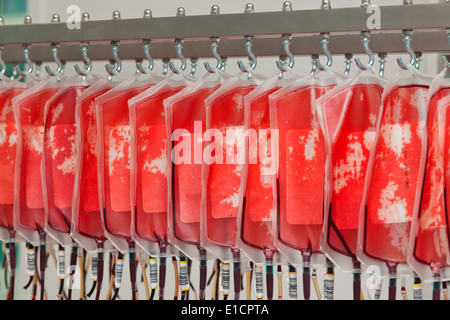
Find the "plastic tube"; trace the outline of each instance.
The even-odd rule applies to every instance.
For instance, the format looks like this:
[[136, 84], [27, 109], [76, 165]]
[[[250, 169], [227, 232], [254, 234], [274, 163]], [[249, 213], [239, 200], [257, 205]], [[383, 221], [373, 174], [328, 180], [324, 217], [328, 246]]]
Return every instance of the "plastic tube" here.
[[103, 281], [104, 267], [104, 245], [103, 241], [98, 241], [97, 244], [97, 286], [96, 299], [94, 300], [99, 300], [100, 298], [101, 289]]
[[8, 300], [14, 300], [15, 279], [16, 265], [16, 257], [15, 236], [15, 232], [11, 230], [9, 234], [9, 263], [11, 272], [10, 279], [10, 284], [8, 294]]
[[206, 250], [204, 249], [200, 249], [200, 277], [199, 282], [200, 280], [199, 293], [199, 300], [205, 300], [205, 296], [207, 272], [207, 267]]
[[240, 300], [241, 279], [240, 260], [240, 251], [236, 250], [234, 251], [233, 252], [233, 259], [234, 261], [233, 266], [233, 270], [234, 290], [234, 300]]
[[389, 300], [396, 300], [396, 281], [397, 283], [396, 274], [396, 266], [389, 266], [389, 294], [388, 296]]

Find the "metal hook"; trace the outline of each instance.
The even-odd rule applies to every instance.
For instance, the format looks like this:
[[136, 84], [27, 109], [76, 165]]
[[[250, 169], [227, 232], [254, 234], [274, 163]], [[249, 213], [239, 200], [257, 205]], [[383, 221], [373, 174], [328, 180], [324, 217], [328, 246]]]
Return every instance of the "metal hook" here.
[[289, 62], [287, 63], [280, 60], [280, 59], [276, 61], [276, 64], [278, 68], [281, 72], [287, 72], [288, 70], [293, 68], [295, 62], [294, 57], [292, 53], [289, 48], [290, 44], [291, 35], [285, 34], [287, 35], [283, 35], [283, 45], [285, 54], [289, 60]]
[[198, 58], [193, 57], [193, 58], [190, 59], [191, 63], [191, 67], [190, 76], [194, 77], [197, 70], [197, 64]]
[[[113, 58], [115, 62], [114, 64], [106, 64], [105, 67], [108, 73], [112, 76], [114, 76], [121, 72], [122, 68], [122, 63], [119, 57], [118, 56], [118, 41], [111, 41], [112, 47]], [[115, 20], [119, 20], [121, 19], [120, 12], [116, 10], [116, 11], [113, 12], [113, 16], [112, 19]]]
[[316, 59], [318, 59], [319, 55], [315, 54], [311, 55], [311, 58], [312, 68], [310, 72], [310, 75], [313, 75], [317, 70]]
[[[29, 58], [29, 48], [27, 44], [24, 44], [24, 57], [25, 61], [28, 66], [28, 68], [26, 72], [23, 72], [17, 64], [16, 68], [15, 68], [17, 72], [20, 76], [25, 77], [33, 71], [33, 64], [31, 60]], [[31, 16], [27, 15], [24, 20], [24, 24], [30, 24], [32, 23], [32, 19]]]
[[365, 50], [369, 57], [369, 60], [368, 65], [364, 65], [359, 58], [356, 58], [355, 61], [356, 65], [362, 70], [367, 70], [371, 67], [373, 66], [374, 60], [374, 55], [369, 46], [370, 39], [369, 38], [369, 33], [367, 32], [361, 32], [363, 46]]
[[173, 73], [177, 74], [181, 74], [186, 68], [186, 60], [183, 54], [182, 53], [183, 43], [183, 39], [177, 39], [175, 40], [176, 44], [177, 55], [181, 62], [181, 66], [178, 70], [175, 66], [173, 62], [169, 62], [169, 67]]
[[[411, 45], [411, 37], [412, 31], [410, 30], [406, 30], [402, 33], [404, 33], [404, 41], [405, 47], [410, 56], [410, 61], [409, 65], [413, 67], [416, 61], [416, 55], [414, 51], [412, 50]], [[408, 70], [409, 67], [404, 63], [402, 58], [398, 57], [397, 60], [398, 65], [404, 70]]]
[[[84, 70], [81, 69], [77, 63], [74, 67], [77, 73], [82, 76], [87, 76], [88, 74], [92, 69], [92, 63], [90, 59], [87, 55], [88, 47], [88, 42], [82, 42], [81, 53], [82, 51], [82, 56], [84, 64]], [[90, 20], [90, 16], [86, 11], [82, 16], [82, 20], [83, 22], [88, 21]]]
[[167, 75], [169, 67], [168, 67], [170, 60], [169, 58], [163, 58], [162, 60], [163, 64], [163, 68], [162, 75], [165, 76]]
[[[0, 46], [0, 62], [1, 70], [0, 72], [3, 74], [5, 74], [6, 70], [6, 64], [2, 58], [3, 46]], [[4, 25], [4, 21], [3, 17], [0, 17], [0, 27]]]
[[[442, 59], [442, 61], [444, 65], [447, 69], [450, 69], [450, 62], [447, 57], [448, 56], [443, 56]], [[450, 45], [450, 29], [446, 29], [446, 32], [448, 37], [449, 47]]]
[[[62, 63], [60, 59], [58, 57], [58, 50], [59, 44], [57, 43], [53, 43], [51, 44], [52, 50], [52, 56], [54, 60], [57, 64], [57, 67], [56, 72], [52, 70], [51, 69], [49, 65], [45, 66], [45, 69], [47, 73], [51, 76], [56, 76], [61, 73], [62, 68]], [[52, 23], [59, 23], [60, 21], [60, 17], [57, 13], [52, 16]]]
[[154, 64], [153, 58], [151, 56], [149, 52], [150, 46], [150, 40], [145, 40], [143, 45], [145, 58], [148, 60], [149, 64], [147, 68], [145, 68], [143, 67], [141, 62], [136, 63], [137, 69], [143, 74], [147, 74], [151, 71], [153, 70]]
[[205, 62], [204, 65], [207, 71], [211, 73], [215, 73], [216, 71], [221, 69], [222, 65], [223, 62], [221, 57], [218, 53], [218, 45], [219, 39], [217, 38], [211, 38], [211, 46], [213, 55], [215, 58], [217, 62], [216, 67], [214, 68], [211, 67], [209, 63], [210, 62]]
[[323, 51], [327, 57], [327, 60], [326, 67], [325, 67], [321, 64], [319, 59], [318, 57], [314, 60], [317, 68], [322, 71], [324, 71], [331, 67], [332, 63], [332, 57], [331, 53], [328, 49], [329, 38], [329, 34], [327, 33], [322, 33], [321, 35], [321, 39], [322, 47]]
[[113, 58], [115, 62], [114, 64], [106, 64], [105, 67], [108, 73], [112, 76], [116, 75], [121, 72], [122, 67], [122, 63], [119, 57], [118, 56], [118, 44], [116, 41], [112, 41], [112, 48]]
[[351, 66], [353, 54], [345, 54], [345, 65], [346, 65], [344, 73], [345, 75], [349, 75], [351, 70]]
[[[142, 73], [143, 74], [147, 74], [151, 71], [153, 70], [154, 64], [153, 58], [151, 56], [149, 52], [151, 40], [147, 39], [143, 41], [144, 54], [149, 63], [148, 67], [146, 68], [143, 67], [141, 62], [137, 62], [136, 64], [138, 72]], [[152, 18], [152, 12], [150, 9], [146, 9], [144, 12], [143, 18], [146, 19]]]
[[252, 45], [252, 41], [253, 37], [251, 36], [246, 36], [245, 38], [245, 42], [246, 50], [250, 60], [250, 64], [249, 68], [245, 67], [242, 61], [240, 59], [237, 63], [239, 68], [242, 72], [248, 73], [252, 72], [249, 70], [254, 70], [257, 64], [256, 56], [254, 54], [251, 49]]
[[417, 70], [421, 69], [420, 68], [421, 63], [422, 59], [421, 60], [422, 54], [421, 52], [417, 52], [416, 55], [416, 57], [414, 65]]
[[378, 55], [380, 59], [379, 61], [380, 65], [379, 76], [382, 77], [384, 76], [386, 60], [387, 54], [385, 53], [379, 53], [379, 55]]

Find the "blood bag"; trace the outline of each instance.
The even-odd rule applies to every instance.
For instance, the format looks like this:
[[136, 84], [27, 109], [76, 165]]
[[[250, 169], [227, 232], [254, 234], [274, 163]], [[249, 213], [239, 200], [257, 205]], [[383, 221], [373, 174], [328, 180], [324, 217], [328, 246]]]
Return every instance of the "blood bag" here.
[[267, 254], [276, 262], [280, 262], [280, 254], [274, 255], [277, 251], [274, 245], [272, 222], [274, 214], [273, 209], [273, 185], [272, 180], [276, 174], [276, 168], [275, 154], [271, 149], [271, 138], [277, 139], [276, 134], [273, 138], [270, 130], [269, 95], [282, 87], [295, 80], [295, 78], [281, 79], [277, 76], [267, 79], [244, 98], [244, 129], [246, 142], [245, 147], [245, 163], [242, 171], [241, 194], [240, 199], [243, 199], [238, 218], [238, 246], [253, 262], [261, 264], [266, 263]]
[[217, 70], [217, 77], [213, 79], [207, 79], [212, 76], [207, 74], [195, 82], [164, 101], [167, 132], [167, 138], [168, 172], [168, 178], [167, 182], [169, 191], [168, 214], [168, 232], [169, 242], [174, 245], [191, 259], [197, 259], [200, 255], [200, 216], [202, 189], [201, 179], [202, 169], [203, 136], [205, 129], [206, 114], [205, 101], [229, 76]]
[[44, 199], [42, 187], [43, 182], [41, 169], [44, 144], [44, 110], [46, 104], [56, 92], [60, 86], [60, 82], [54, 82], [50, 79], [41, 81], [36, 84], [17, 96], [12, 101], [17, 126], [17, 141], [15, 175], [14, 196], [14, 226], [18, 233], [22, 235], [26, 240], [34, 245], [38, 244], [40, 240], [40, 235], [44, 235], [44, 230], [46, 223], [45, 218]]
[[446, 158], [447, 107], [449, 103], [450, 89], [450, 82], [444, 78], [447, 71], [446, 69], [433, 79], [426, 99], [428, 103], [427, 130], [428, 145], [424, 179], [422, 187], [420, 208], [413, 217], [407, 262], [411, 265], [414, 270], [424, 282], [433, 281], [442, 281], [450, 279], [450, 271], [448, 267], [449, 253], [448, 231], [446, 209], [446, 199], [444, 193], [446, 189], [446, 168], [444, 159]]
[[380, 109], [383, 90], [387, 81], [378, 76], [371, 68], [366, 71], [359, 70], [355, 76], [332, 89], [317, 100], [316, 104], [320, 123], [323, 130], [327, 149], [326, 162], [327, 170], [326, 183], [327, 199], [325, 206], [324, 227], [321, 242], [322, 251], [342, 270], [349, 272], [359, 268], [359, 263], [356, 257], [359, 213], [364, 190], [364, 184], [367, 167], [376, 134], [376, 127]]
[[70, 236], [72, 216], [72, 205], [76, 164], [76, 156], [77, 152], [76, 143], [76, 136], [77, 130], [75, 120], [75, 112], [76, 100], [98, 77], [80, 80], [78, 75], [63, 82], [61, 86], [46, 104], [44, 117], [44, 142], [42, 159], [43, 171], [43, 190], [46, 215], [46, 230], [53, 237], [63, 246], [69, 246], [74, 242]]
[[235, 258], [233, 254], [239, 250], [237, 244], [238, 214], [242, 205], [242, 199], [241, 188], [243, 169], [245, 162], [244, 97], [252, 91], [256, 86], [260, 85], [265, 78], [254, 73], [250, 79], [245, 73], [246, 80], [238, 76], [229, 79], [206, 100], [206, 132], [204, 138], [202, 181], [203, 186], [201, 216], [201, 243], [207, 250], [223, 262], [229, 262]]
[[[82, 246], [88, 251], [96, 251], [99, 242], [104, 243], [106, 238], [101, 222], [101, 214], [104, 212], [99, 207], [97, 164], [97, 124], [95, 99], [108, 91], [120, 82], [109, 81], [105, 79], [100, 79], [86, 90], [77, 98], [76, 103], [75, 117], [77, 129], [76, 144], [77, 152], [76, 157], [75, 180], [73, 202], [73, 209], [71, 233], [72, 237]], [[105, 242], [105, 250], [109, 243]]]
[[102, 225], [109, 240], [123, 253], [127, 253], [129, 248], [131, 219], [130, 182], [131, 156], [131, 139], [128, 100], [132, 98], [162, 80], [161, 76], [153, 75], [145, 80], [139, 80], [139, 74], [124, 81], [99, 97], [95, 99], [97, 115], [97, 132], [99, 192], [100, 205], [104, 206], [102, 217]]
[[366, 265], [377, 265], [380, 269], [381, 275], [410, 274], [411, 270], [407, 264], [408, 246], [412, 219], [419, 206], [426, 156], [427, 143], [426, 130], [427, 105], [426, 98], [431, 78], [424, 76], [412, 67], [410, 71], [401, 71], [389, 81], [384, 91], [382, 99], [383, 104], [377, 124], [377, 135], [369, 161], [365, 184], [365, 191], [360, 211], [357, 257]]
[[172, 247], [166, 248], [168, 244], [167, 229], [167, 202], [168, 198], [167, 179], [167, 169], [168, 165], [167, 154], [167, 133], [163, 101], [177, 93], [188, 85], [193, 83], [196, 78], [185, 76], [180, 80], [175, 79], [172, 73], [165, 80], [143, 92], [129, 101], [131, 132], [131, 177], [132, 195], [131, 203], [136, 203], [132, 208], [131, 233], [133, 240], [151, 255], [156, 256], [160, 254], [160, 249], [174, 251]]
[[12, 103], [12, 99], [23, 92], [29, 85], [18, 80], [3, 83], [0, 89], [0, 152], [2, 155], [0, 158], [0, 239], [4, 241], [9, 241], [9, 232], [14, 230], [14, 218], [13, 214], [14, 198], [14, 184], [17, 142], [17, 127]]
[[320, 242], [323, 220], [324, 206], [325, 152], [325, 143], [323, 133], [319, 123], [314, 101], [347, 77], [330, 71], [331, 75], [320, 73], [316, 73], [309, 77], [297, 80], [273, 93], [269, 97], [271, 129], [278, 131], [279, 141], [272, 141], [273, 150], [278, 150], [278, 174], [273, 184], [274, 200], [275, 224], [273, 224], [275, 237], [275, 247], [289, 260], [290, 264], [307, 266], [311, 263], [316, 266], [325, 264], [325, 260], [320, 247]]

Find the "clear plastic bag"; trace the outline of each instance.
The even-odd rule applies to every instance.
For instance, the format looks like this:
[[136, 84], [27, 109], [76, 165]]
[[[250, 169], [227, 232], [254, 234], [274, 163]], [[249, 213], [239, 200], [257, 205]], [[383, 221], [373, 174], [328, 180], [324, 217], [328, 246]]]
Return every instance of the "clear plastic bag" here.
[[428, 107], [427, 130], [427, 137], [428, 141], [424, 180], [421, 188], [420, 207], [413, 215], [407, 261], [423, 282], [440, 281], [450, 280], [450, 272], [448, 262], [450, 257], [449, 250], [446, 199], [446, 182], [446, 165], [444, 160], [447, 156], [446, 152], [447, 116], [450, 92], [450, 81], [444, 78], [447, 72], [446, 68], [433, 79], [426, 99]]
[[4, 241], [9, 241], [11, 232], [15, 233], [14, 228], [14, 185], [17, 139], [17, 127], [12, 104], [12, 99], [20, 94], [30, 86], [29, 82], [25, 83], [20, 81], [22, 79], [16, 79], [18, 80], [2, 82], [0, 89], [0, 153], [3, 155], [0, 158], [0, 239]]
[[185, 76], [177, 80], [172, 73], [165, 80], [128, 101], [130, 113], [131, 133], [131, 203], [136, 204], [132, 207], [131, 230], [131, 235], [134, 241], [152, 256], [161, 256], [172, 255], [178, 252], [172, 246], [168, 247], [167, 224], [167, 202], [168, 193], [167, 182], [167, 168], [168, 164], [167, 153], [167, 133], [164, 108], [164, 100], [174, 95], [187, 86], [193, 83], [196, 78]]
[[[168, 234], [169, 242], [174, 245], [182, 252], [191, 259], [199, 259], [201, 255], [206, 255], [205, 249], [200, 246], [200, 216], [202, 189], [201, 183], [202, 167], [202, 158], [194, 157], [195, 152], [203, 150], [201, 141], [206, 127], [206, 117], [205, 100], [230, 77], [218, 70], [216, 78], [208, 74], [164, 101], [167, 132], [168, 179], [167, 181], [169, 193], [168, 216]], [[180, 152], [182, 148], [186, 150], [184, 158]]]
[[131, 163], [131, 141], [130, 122], [128, 106], [128, 100], [161, 81], [163, 77], [153, 74], [144, 80], [139, 80], [140, 75], [136, 75], [129, 79], [123, 81], [112, 89], [96, 98], [97, 126], [97, 132], [99, 191], [100, 204], [104, 207], [101, 217], [102, 225], [108, 238], [120, 252], [124, 254], [128, 252], [133, 244], [131, 237], [131, 191], [130, 187]]
[[203, 247], [223, 262], [239, 261], [239, 249], [237, 245], [238, 237], [238, 217], [243, 198], [241, 192], [242, 176], [245, 163], [244, 106], [244, 97], [265, 80], [263, 76], [253, 73], [250, 78], [245, 74], [246, 79], [242, 79], [243, 72], [238, 75], [229, 79], [206, 100], [206, 131], [204, 137], [202, 180], [201, 232], [200, 239]]
[[72, 216], [72, 211], [76, 164], [76, 156], [77, 152], [76, 137], [77, 130], [75, 120], [75, 115], [76, 99], [93, 83], [99, 79], [97, 76], [81, 80], [78, 75], [64, 81], [56, 93], [46, 103], [44, 115], [44, 142], [42, 158], [43, 182], [43, 191], [46, 216], [45, 220], [46, 224], [45, 228], [48, 234], [57, 240], [62, 246], [72, 246], [73, 240], [70, 235]]
[[276, 176], [276, 168], [275, 154], [271, 149], [271, 138], [278, 139], [272, 136], [270, 125], [269, 95], [297, 79], [293, 77], [284, 80], [276, 76], [268, 79], [244, 97], [244, 132], [249, 133], [246, 135], [245, 152], [246, 159], [242, 172], [241, 192], [240, 199], [246, 199], [240, 202], [238, 220], [238, 241], [237, 245], [254, 263], [263, 264], [271, 259], [274, 263], [284, 263], [284, 257], [280, 255], [274, 245], [273, 223], [276, 212], [272, 211], [274, 207], [273, 190], [273, 180]]
[[[407, 262], [409, 238], [412, 219], [419, 207], [422, 183], [424, 175], [427, 145], [426, 128], [427, 106], [426, 97], [431, 79], [411, 67], [406, 71], [401, 71], [389, 80], [382, 97], [382, 105], [377, 125], [377, 134], [367, 169], [364, 194], [360, 210], [357, 256], [365, 265], [378, 267], [381, 276], [389, 276], [392, 280], [398, 275], [409, 275], [413, 272]], [[390, 280], [390, 298], [395, 295], [394, 288]]]
[[[46, 80], [40, 81], [15, 97], [12, 101], [17, 127], [17, 142], [15, 172], [14, 199], [14, 226], [17, 232], [33, 245], [37, 245], [45, 237], [45, 233], [44, 229], [46, 224], [45, 215], [43, 189], [42, 164], [42, 159], [44, 144], [44, 113], [45, 105], [57, 91], [61, 84], [53, 79], [49, 78]], [[46, 242], [51, 243], [51, 238], [48, 238]]]
[[275, 221], [273, 225], [275, 237], [275, 246], [288, 260], [292, 265], [301, 266], [321, 266], [325, 264], [325, 259], [320, 247], [320, 240], [323, 224], [325, 161], [325, 145], [323, 133], [319, 123], [315, 104], [315, 100], [347, 78], [330, 70], [326, 72], [317, 72], [311, 76], [297, 80], [273, 93], [269, 97], [271, 130], [278, 130], [279, 141], [272, 140], [272, 150], [278, 150], [277, 162], [278, 172], [273, 184]]
[[324, 226], [321, 241], [321, 249], [333, 263], [345, 272], [354, 272], [360, 268], [360, 263], [356, 257], [358, 234], [358, 227], [359, 213], [364, 190], [364, 182], [368, 163], [376, 134], [377, 119], [381, 105], [382, 94], [387, 81], [376, 74], [371, 68], [366, 71], [359, 70], [355, 76], [332, 89], [316, 100], [316, 105], [320, 123], [324, 133], [326, 149], [327, 150], [326, 159], [327, 172], [325, 189], [327, 194], [325, 204]]
[[73, 203], [73, 209], [71, 229], [71, 235], [73, 239], [88, 251], [92, 252], [96, 250], [98, 246], [103, 247], [107, 251], [112, 249], [112, 245], [107, 241], [101, 222], [101, 216], [103, 212], [99, 205], [98, 187], [97, 160], [97, 124], [95, 99], [108, 91], [119, 83], [104, 79], [100, 79], [77, 97], [75, 115], [77, 130], [76, 144], [77, 148], [75, 176]]

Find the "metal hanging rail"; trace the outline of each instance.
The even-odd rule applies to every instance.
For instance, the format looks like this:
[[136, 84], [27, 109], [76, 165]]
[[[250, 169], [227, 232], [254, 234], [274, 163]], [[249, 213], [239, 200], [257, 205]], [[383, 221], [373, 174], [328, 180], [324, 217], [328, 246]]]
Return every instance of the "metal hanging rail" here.
[[0, 45], [4, 46], [3, 59], [8, 62], [19, 62], [23, 60], [23, 44], [30, 45], [30, 58], [34, 61], [52, 61], [50, 43], [60, 43], [59, 56], [64, 61], [81, 61], [80, 43], [89, 41], [89, 57], [93, 60], [111, 60], [111, 40], [120, 41], [120, 59], [142, 59], [142, 41], [149, 38], [152, 42], [150, 51], [153, 58], [176, 58], [173, 40], [177, 38], [184, 38], [183, 52], [186, 57], [211, 57], [210, 37], [220, 38], [220, 55], [229, 57], [246, 55], [243, 39], [244, 35], [252, 35], [254, 39], [253, 52], [258, 56], [275, 56], [282, 55], [281, 34], [292, 34], [290, 50], [296, 55], [309, 55], [321, 52], [319, 33], [330, 33], [330, 51], [334, 54], [365, 53], [359, 35], [361, 31], [371, 31], [371, 48], [375, 53], [386, 52], [404, 52], [402, 29], [414, 30], [412, 46], [415, 51], [424, 52], [450, 53], [446, 29], [450, 28], [450, 4], [432, 4], [384, 6], [379, 7], [380, 29], [369, 30], [367, 22], [371, 15], [365, 7], [270, 12], [153, 18], [91, 21], [81, 22], [81, 29], [69, 29], [66, 23], [55, 23], [16, 25], [5, 25], [0, 27]]

